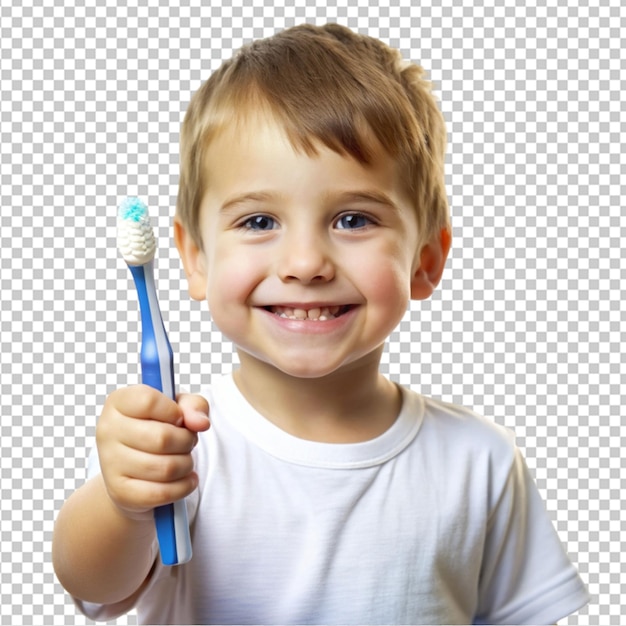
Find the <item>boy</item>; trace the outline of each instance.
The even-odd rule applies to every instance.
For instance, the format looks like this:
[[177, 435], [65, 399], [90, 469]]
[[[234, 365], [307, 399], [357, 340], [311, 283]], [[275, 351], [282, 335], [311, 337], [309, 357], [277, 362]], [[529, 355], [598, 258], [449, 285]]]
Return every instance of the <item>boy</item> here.
[[[140, 621], [148, 623], [432, 623], [552, 623], [585, 604], [586, 591], [558, 541], [518, 450], [503, 429], [462, 408], [429, 399], [393, 384], [378, 372], [384, 342], [404, 314], [409, 300], [428, 298], [440, 280], [451, 242], [443, 171], [445, 138], [444, 121], [419, 67], [405, 62], [384, 44], [335, 25], [297, 27], [250, 45], [212, 75], [190, 102], [181, 134], [181, 174], [174, 233], [193, 299], [207, 300], [215, 323], [236, 345], [241, 365], [232, 375], [212, 380], [203, 397], [182, 395], [178, 404], [143, 386], [117, 390], [108, 398], [96, 428], [100, 470], [62, 508], [55, 531], [54, 560], [57, 574], [83, 611], [95, 618], [111, 618], [137, 605]], [[151, 508], [188, 496], [194, 556], [190, 564], [164, 568], [157, 559]]]

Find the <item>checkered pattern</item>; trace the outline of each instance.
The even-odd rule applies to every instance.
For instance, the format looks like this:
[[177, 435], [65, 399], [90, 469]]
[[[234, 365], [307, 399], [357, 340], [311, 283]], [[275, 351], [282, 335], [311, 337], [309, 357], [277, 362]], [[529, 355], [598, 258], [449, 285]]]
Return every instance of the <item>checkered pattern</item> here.
[[[254, 3], [122, 2], [77, 3], [10, 0], [0, 8], [0, 118], [1, 408], [0, 465], [2, 481], [0, 614], [3, 624], [85, 624], [53, 576], [50, 554], [53, 521], [63, 501], [84, 478], [84, 464], [103, 399], [113, 388], [137, 380], [138, 313], [129, 275], [115, 248], [115, 208], [122, 195], [139, 195], [150, 205], [159, 240], [158, 281], [165, 318], [177, 353], [181, 387], [197, 388], [203, 366], [218, 374], [230, 370], [235, 360], [230, 346], [209, 323], [207, 314], [185, 296], [180, 264], [171, 243], [170, 220], [177, 190], [178, 128], [190, 96], [213, 69], [243, 43], [296, 23], [338, 21], [383, 39], [426, 67], [436, 83], [449, 128], [448, 184], [454, 228], [453, 250], [442, 282], [432, 300], [414, 305], [390, 340], [383, 367], [395, 379], [432, 395], [469, 406], [514, 429], [557, 529], [592, 594], [592, 604], [563, 624], [619, 624], [624, 607], [624, 537], [621, 408], [626, 401], [624, 254], [620, 246], [625, 239], [622, 99], [626, 48], [623, 37], [626, 15], [619, 2], [461, 2], [379, 3], [289, 0], [282, 6]], [[117, 620], [120, 625], [136, 623], [132, 615]]]

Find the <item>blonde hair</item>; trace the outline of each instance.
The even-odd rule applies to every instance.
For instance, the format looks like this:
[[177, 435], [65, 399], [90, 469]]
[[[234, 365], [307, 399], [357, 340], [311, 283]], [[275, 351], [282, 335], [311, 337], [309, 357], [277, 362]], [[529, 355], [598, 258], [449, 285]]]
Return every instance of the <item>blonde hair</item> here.
[[414, 201], [422, 243], [450, 224], [444, 177], [446, 135], [444, 119], [420, 66], [403, 60], [399, 52], [374, 38], [357, 34], [337, 23], [319, 27], [306, 24], [288, 29], [244, 47], [231, 59], [222, 64], [192, 97], [182, 125], [180, 141], [180, 173], [177, 216], [201, 250], [202, 240], [199, 225], [201, 204], [209, 184], [210, 170], [205, 162], [207, 148], [215, 133], [229, 123], [235, 123], [249, 112], [265, 108], [281, 123], [293, 147], [310, 155], [316, 154], [315, 141], [339, 153], [352, 156], [366, 166], [373, 157], [372, 136], [397, 164], [406, 191]]

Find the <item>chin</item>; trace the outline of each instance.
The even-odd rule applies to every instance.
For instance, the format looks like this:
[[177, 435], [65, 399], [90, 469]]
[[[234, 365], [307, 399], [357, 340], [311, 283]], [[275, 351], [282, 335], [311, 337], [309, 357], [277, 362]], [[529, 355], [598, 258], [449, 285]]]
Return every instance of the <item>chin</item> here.
[[304, 363], [299, 367], [292, 362], [288, 364], [274, 363], [266, 363], [273, 369], [280, 372], [285, 375], [293, 378], [310, 380], [321, 379], [331, 375], [335, 373], [341, 369], [341, 365], [337, 366], [330, 366], [322, 367], [318, 364]]
[[235, 343], [241, 367], [251, 373], [256, 372], [259, 376], [279, 374], [298, 379], [311, 379], [322, 378], [332, 373], [341, 367], [341, 363], [330, 363], [320, 355], [316, 358], [309, 356], [305, 358], [301, 355], [278, 355], [278, 358], [274, 358], [270, 355], [249, 349]]

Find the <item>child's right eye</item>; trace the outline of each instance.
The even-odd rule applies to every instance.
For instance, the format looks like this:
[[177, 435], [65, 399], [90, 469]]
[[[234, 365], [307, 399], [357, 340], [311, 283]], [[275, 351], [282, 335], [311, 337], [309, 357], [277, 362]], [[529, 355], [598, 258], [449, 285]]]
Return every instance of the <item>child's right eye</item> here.
[[256, 231], [265, 231], [272, 230], [276, 227], [276, 223], [274, 218], [264, 215], [256, 215], [247, 219], [241, 223], [241, 227], [247, 230]]

